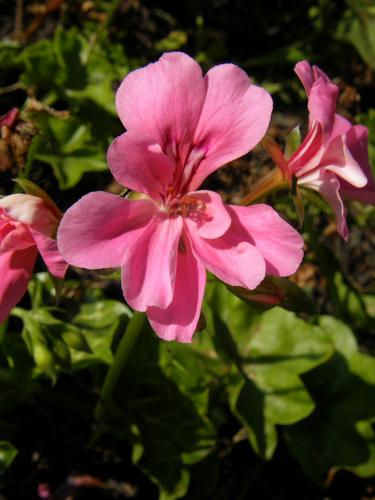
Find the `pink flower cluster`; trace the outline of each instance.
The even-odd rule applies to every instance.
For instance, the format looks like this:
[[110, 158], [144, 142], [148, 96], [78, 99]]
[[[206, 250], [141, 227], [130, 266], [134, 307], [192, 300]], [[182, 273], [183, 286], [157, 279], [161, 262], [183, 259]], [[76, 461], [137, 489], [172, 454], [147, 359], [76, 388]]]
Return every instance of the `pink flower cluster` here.
[[7, 317], [11, 309], [17, 304], [24, 294], [31, 276], [37, 256], [39, 251], [51, 274], [59, 278], [63, 278], [68, 266], [59, 254], [56, 241], [53, 237], [56, 233], [61, 215], [56, 206], [45, 201], [38, 197], [27, 194], [14, 194], [0, 199], [0, 270], [1, 274], [0, 297], [0, 323]]
[[[65, 213], [58, 228], [58, 249], [54, 238], [61, 215], [54, 203], [31, 195], [11, 195], [0, 200], [0, 267], [4, 273], [0, 289], [0, 323], [25, 292], [38, 251], [53, 275], [63, 278], [68, 263], [88, 269], [121, 267], [123, 295], [130, 306], [139, 311], [145, 311], [154, 330], [163, 339], [190, 342], [197, 327], [205, 288], [207, 270], [229, 285], [255, 289], [267, 275], [288, 276], [295, 272], [303, 256], [303, 241], [300, 235], [269, 206], [260, 204], [247, 207], [224, 204], [217, 193], [200, 188], [207, 176], [223, 165], [245, 154], [261, 141], [268, 127], [272, 109], [272, 99], [266, 91], [252, 84], [246, 73], [233, 64], [218, 65], [203, 75], [198, 64], [186, 54], [176, 52], [165, 54], [155, 63], [130, 73], [121, 84], [116, 95], [117, 111], [126, 131], [114, 140], [108, 151], [108, 163], [116, 181], [139, 194], [131, 200], [105, 192], [94, 192], [83, 197]], [[318, 191], [333, 206], [340, 234], [346, 239], [348, 234], [342, 197], [375, 203], [375, 185], [371, 176], [367, 153], [367, 129], [359, 125], [353, 126], [335, 111], [338, 89], [321, 70], [303, 61], [296, 66], [296, 71], [306, 89], [310, 116], [308, 134], [288, 161], [276, 145], [275, 158], [282, 172], [284, 185], [296, 178], [298, 184]]]
[[335, 112], [338, 88], [320, 68], [311, 65], [306, 61], [301, 61], [296, 65], [295, 70], [305, 88], [308, 98], [309, 120], [309, 127], [308, 132], [301, 145], [289, 160], [285, 160], [279, 165], [287, 178], [296, 177], [298, 185], [318, 191], [321, 195], [331, 206], [335, 215], [338, 233], [346, 240], [348, 239], [348, 229], [346, 221], [346, 214], [343, 199], [348, 198], [367, 203], [375, 204], [375, 184], [371, 172], [368, 156], [368, 129], [361, 125], [353, 125], [346, 119]]
[[116, 106], [120, 118], [127, 131], [113, 142], [108, 153], [108, 162], [113, 175], [120, 184], [143, 194], [139, 200], [129, 200], [104, 192], [94, 192], [83, 197], [67, 211], [61, 222], [58, 233], [59, 249], [64, 258], [71, 264], [89, 269], [121, 267], [123, 294], [130, 306], [139, 311], [145, 311], [153, 328], [162, 339], [190, 342], [197, 326], [206, 282], [206, 269], [228, 284], [254, 289], [267, 274], [286, 276], [295, 272], [303, 256], [303, 241], [299, 234], [268, 205], [245, 207], [224, 205], [219, 195], [199, 188], [207, 176], [224, 164], [245, 154], [260, 141], [268, 128], [272, 107], [271, 97], [266, 91], [252, 84], [245, 72], [233, 64], [216, 65], [204, 77], [198, 64], [184, 53], [167, 53], [157, 62], [129, 74], [122, 83], [116, 95]]

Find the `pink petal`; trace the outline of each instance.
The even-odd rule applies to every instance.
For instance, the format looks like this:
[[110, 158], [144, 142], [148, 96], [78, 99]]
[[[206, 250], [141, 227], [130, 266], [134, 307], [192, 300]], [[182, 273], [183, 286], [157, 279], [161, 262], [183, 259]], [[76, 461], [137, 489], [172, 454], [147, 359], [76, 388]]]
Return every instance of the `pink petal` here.
[[329, 145], [326, 152], [321, 161], [320, 166], [332, 172], [342, 178], [354, 187], [364, 187], [367, 183], [367, 178], [360, 166], [353, 156], [347, 144], [347, 140], [345, 135], [339, 135]]
[[0, 208], [3, 209], [7, 216], [14, 220], [29, 226], [32, 226], [36, 229], [50, 235], [55, 231], [58, 223], [57, 217], [41, 198], [32, 195], [24, 194], [14, 194], [0, 198]]
[[177, 52], [171, 52], [163, 55], [157, 62], [132, 72], [124, 80], [116, 93], [116, 105], [119, 116], [126, 129], [152, 137], [166, 151], [167, 145], [172, 144], [186, 145], [191, 143], [204, 101], [206, 90], [206, 85], [199, 65], [191, 58], [185, 54]]
[[313, 73], [312, 68], [309, 62], [304, 60], [299, 62], [295, 65], [294, 70], [297, 75], [302, 83], [308, 96], [313, 85], [315, 80]]
[[328, 141], [333, 127], [335, 114], [336, 103], [338, 95], [338, 86], [319, 80], [312, 86], [310, 93], [308, 103], [308, 107], [310, 114], [310, 121], [316, 121], [320, 124], [322, 128], [324, 141]]
[[4, 126], [11, 127], [13, 127], [18, 119], [20, 110], [18, 108], [14, 107], [13, 107], [5, 114], [1, 116], [0, 117], [0, 128]]
[[335, 115], [333, 128], [332, 130], [330, 139], [332, 140], [336, 138], [336, 137], [340, 135], [345, 134], [353, 127], [349, 120], [348, 120], [342, 116], [336, 113]]
[[312, 67], [308, 61], [304, 60], [296, 64], [294, 70], [298, 76], [302, 83], [305, 89], [307, 95], [309, 96], [312, 87], [315, 82], [320, 78], [326, 83], [330, 83], [330, 79], [321, 69], [316, 66]]
[[124, 253], [122, 268], [122, 286], [125, 299], [131, 307], [139, 311], [144, 311], [149, 307], [153, 306], [163, 309], [167, 308], [172, 301], [176, 270], [179, 241], [183, 224], [182, 217], [170, 218], [160, 213], [148, 225], [133, 242], [129, 244]]
[[56, 277], [62, 279], [64, 278], [68, 265], [59, 253], [56, 240], [45, 235], [31, 228], [30, 229], [31, 233], [39, 252], [41, 255], [51, 274]]
[[228, 209], [232, 218], [232, 224], [238, 226], [238, 232], [242, 231], [247, 233], [247, 240], [251, 242], [262, 255], [266, 263], [266, 273], [277, 276], [288, 276], [294, 273], [300, 264], [303, 257], [303, 247], [304, 243], [302, 238], [298, 232], [278, 215], [276, 211], [269, 206], [264, 204], [259, 204], [246, 207], [229, 205]]
[[327, 74], [317, 66], [315, 65], [313, 65], [313, 72], [315, 81], [319, 79], [320, 78], [326, 83], [331, 83], [331, 81]]
[[192, 226], [191, 222], [187, 220], [186, 223], [194, 255], [206, 268], [224, 282], [234, 286], [241, 286], [250, 289], [254, 289], [264, 279], [266, 265], [264, 259], [259, 251], [248, 240], [248, 235], [237, 226], [237, 224], [232, 224], [226, 233], [221, 237], [217, 239], [203, 239], [197, 234]]
[[347, 145], [353, 156], [361, 167], [363, 172], [367, 179], [367, 184], [361, 188], [355, 188], [346, 182], [344, 181], [340, 182], [340, 193], [346, 198], [354, 199], [364, 203], [375, 204], [375, 184], [368, 157], [368, 129], [361, 125], [356, 125], [351, 127], [350, 131], [347, 133], [346, 138]]
[[4, 253], [0, 255], [0, 271], [2, 278], [0, 282], [0, 323], [4, 321], [13, 307], [21, 300], [27, 288], [28, 282], [30, 281], [37, 254], [36, 246], [27, 249]]
[[317, 66], [312, 66], [306, 61], [300, 61], [295, 67], [295, 71], [304, 86], [308, 99], [308, 106], [310, 114], [310, 125], [315, 120], [321, 125], [325, 142], [329, 137], [333, 128], [335, 110], [338, 93], [338, 87], [332, 83], [328, 76]]
[[199, 191], [188, 194], [201, 202], [202, 206], [201, 212], [203, 213], [201, 217], [199, 211], [191, 214], [190, 218], [194, 223], [196, 227], [196, 230], [201, 237], [211, 239], [217, 238], [224, 234], [231, 224], [231, 219], [221, 198], [217, 193], [210, 191]]
[[11, 222], [5, 228], [4, 226], [1, 232], [0, 249], [1, 253], [18, 250], [22, 250], [34, 245], [34, 241], [33, 241], [27, 228], [24, 224], [16, 222]]
[[213, 68], [206, 74], [207, 88], [207, 93], [194, 138], [194, 144], [205, 153], [189, 185], [189, 190], [196, 190], [207, 176], [222, 165], [243, 155], [253, 148], [263, 137], [268, 127], [272, 109], [272, 98], [265, 90], [252, 84], [246, 73], [236, 66], [231, 64], [224, 64]]
[[155, 205], [151, 201], [145, 200], [131, 201], [106, 192], [93, 192], [83, 197], [66, 212], [61, 221], [57, 235], [58, 247], [61, 254], [68, 263], [88, 269], [119, 267], [123, 261], [123, 256], [126, 248], [144, 229], [157, 210]]
[[137, 132], [130, 131], [123, 134], [114, 140], [108, 150], [108, 162], [113, 175], [119, 183], [133, 190], [147, 194], [156, 200], [160, 199], [167, 190], [170, 184], [170, 180], [172, 173], [172, 167], [168, 158], [162, 151], [160, 146], [152, 139]]
[[201, 263], [197, 261], [192, 252], [189, 240], [185, 235], [184, 242], [184, 250], [178, 252], [176, 276], [172, 303], [166, 309], [162, 309], [151, 307], [147, 309], [147, 314], [152, 327], [162, 339], [169, 340], [175, 340], [181, 342], [191, 342], [193, 334], [195, 332], [200, 315], [206, 280], [206, 273], [204, 268]]
[[311, 171], [317, 167], [325, 151], [325, 148], [323, 142], [323, 135], [322, 128], [318, 122], [314, 122], [308, 132], [302, 143], [289, 160], [288, 164], [290, 171], [298, 177], [302, 176], [306, 173]]
[[301, 179], [299, 183], [302, 185], [306, 186], [319, 192], [324, 199], [329, 203], [333, 210], [335, 217], [337, 229], [338, 233], [346, 240], [348, 239], [349, 235], [346, 219], [346, 212], [340, 193], [340, 183], [335, 174], [325, 170], [319, 170]]

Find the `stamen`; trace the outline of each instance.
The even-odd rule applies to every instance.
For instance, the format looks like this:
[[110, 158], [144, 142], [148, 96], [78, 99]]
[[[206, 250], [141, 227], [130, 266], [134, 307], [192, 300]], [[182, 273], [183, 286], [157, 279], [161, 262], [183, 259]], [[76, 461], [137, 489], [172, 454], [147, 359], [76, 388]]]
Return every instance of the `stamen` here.
[[204, 212], [205, 208], [206, 208], [205, 203], [201, 200], [193, 196], [186, 195], [178, 199], [173, 201], [169, 208], [170, 215], [176, 216], [180, 215], [185, 218], [190, 216], [195, 212]]

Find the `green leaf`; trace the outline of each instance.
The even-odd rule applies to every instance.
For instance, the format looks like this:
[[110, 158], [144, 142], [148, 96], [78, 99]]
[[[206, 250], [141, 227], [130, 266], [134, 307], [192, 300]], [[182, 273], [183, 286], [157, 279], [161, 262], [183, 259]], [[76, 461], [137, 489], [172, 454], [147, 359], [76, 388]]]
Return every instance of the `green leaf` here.
[[315, 411], [306, 419], [290, 427], [285, 429], [286, 441], [291, 452], [300, 462], [308, 474], [318, 482], [322, 482], [331, 468], [351, 468], [365, 475], [373, 470], [370, 462], [374, 449], [373, 437], [369, 430], [368, 424], [361, 422], [375, 419], [375, 359], [359, 352], [354, 336], [346, 325], [332, 317], [323, 316], [320, 321], [320, 326], [334, 347], [336, 352], [328, 361], [302, 376], [303, 380], [316, 403]]
[[244, 63], [244, 65], [249, 67], [260, 66], [266, 66], [270, 65], [275, 66], [286, 65], [290, 66], [290, 65], [306, 58], [309, 55], [306, 53], [306, 49], [308, 46], [308, 40], [299, 40], [296, 42], [294, 42], [288, 45], [284, 46], [260, 56], [252, 58]]
[[299, 126], [297, 126], [293, 128], [293, 129], [288, 135], [286, 140], [285, 155], [286, 160], [289, 160], [294, 153], [298, 148], [300, 146], [301, 140], [301, 134]]
[[64, 29], [60, 24], [56, 29], [53, 41], [53, 45], [57, 60], [61, 69], [61, 73], [64, 75], [64, 79], [59, 83], [63, 84], [66, 89], [80, 89], [85, 87], [87, 82], [87, 71], [85, 66], [82, 61], [82, 52], [87, 42], [84, 37], [80, 35], [77, 28], [73, 27], [69, 30]]
[[350, 324], [356, 327], [362, 327], [366, 328], [373, 323], [367, 312], [365, 304], [360, 294], [351, 284], [343, 272], [337, 260], [332, 252], [327, 246], [321, 244], [316, 246], [316, 254], [317, 260], [327, 281], [327, 288], [330, 299], [333, 303], [336, 315]]
[[356, 117], [357, 122], [364, 125], [368, 127], [369, 131], [369, 157], [373, 175], [375, 175], [375, 109], [371, 108], [367, 112]]
[[172, 30], [168, 35], [168, 36], [157, 42], [156, 41], [155, 47], [157, 51], [164, 52], [169, 51], [178, 50], [187, 43], [188, 38], [186, 32], [179, 30]]
[[17, 57], [20, 49], [20, 45], [18, 42], [10, 40], [2, 40], [0, 43], [0, 65], [3, 71], [4, 70], [9, 67], [16, 66], [19, 64]]
[[160, 358], [160, 366], [163, 371], [178, 387], [181, 392], [194, 402], [195, 407], [199, 414], [203, 415], [207, 414], [209, 401], [210, 389], [215, 381], [219, 381], [226, 371], [226, 366], [220, 359], [215, 352], [209, 337], [204, 331], [201, 333], [196, 333], [193, 343], [189, 345], [177, 343], [163, 343], [159, 346]]
[[73, 325], [66, 324], [65, 329], [62, 334], [62, 338], [67, 345], [75, 350], [82, 351], [88, 353], [92, 352], [84, 335], [77, 329], [73, 327]]
[[71, 318], [71, 324], [67, 330], [70, 331], [71, 326], [75, 327], [84, 337], [91, 352], [71, 351], [73, 367], [75, 369], [81, 369], [99, 362], [110, 364], [113, 358], [112, 351], [112, 345], [116, 332], [123, 329], [127, 321], [131, 314], [129, 309], [122, 303], [117, 301], [105, 299], [101, 299], [81, 304], [77, 313]]
[[372, 317], [374, 320], [375, 316], [375, 295], [373, 294], [366, 294], [362, 296], [368, 315]]
[[347, 12], [347, 14], [339, 24], [337, 36], [341, 39], [351, 43], [357, 50], [365, 62], [373, 69], [375, 69], [375, 10], [371, 2], [356, 0], [347, 0], [347, 2], [352, 9], [353, 10]]
[[229, 295], [225, 302], [225, 288], [221, 285], [217, 285], [209, 300], [212, 312], [208, 322], [209, 330], [216, 340], [217, 348], [235, 363], [227, 389], [229, 394], [232, 411], [248, 431], [249, 439], [255, 451], [266, 459], [271, 458], [277, 443], [276, 424], [288, 425], [305, 417], [313, 411], [314, 404], [299, 375], [321, 363], [331, 355], [332, 349], [321, 330], [299, 319], [293, 314], [279, 308], [275, 308], [260, 315], [254, 315], [254, 310], [241, 302], [234, 307]]
[[45, 39], [30, 45], [23, 50], [19, 56], [19, 61], [25, 65], [25, 69], [21, 76], [21, 80], [27, 85], [32, 85], [44, 90], [48, 90], [55, 89], [60, 95], [64, 94], [66, 89], [77, 89], [84, 88], [87, 81], [86, 67], [82, 64], [81, 55], [84, 47], [87, 43], [83, 36], [79, 34], [76, 27], [66, 30], [59, 26], [55, 30], [54, 38], [50, 40]]
[[[15, 366], [10, 365], [12, 369], [0, 368], [0, 415], [4, 415], [15, 410], [32, 399], [35, 386], [31, 378], [31, 368], [30, 363], [26, 362], [26, 366], [19, 366], [17, 358]], [[9, 350], [9, 354], [14, 355], [14, 349]]]
[[7, 468], [11, 465], [18, 453], [18, 451], [10, 442], [6, 441], [0, 441], [0, 470], [6, 469]]
[[34, 338], [32, 341], [32, 352], [36, 366], [43, 372], [50, 377], [55, 384], [57, 378], [57, 374], [55, 365], [56, 363], [56, 359], [51, 350], [44, 341], [38, 341]]
[[24, 64], [25, 69], [21, 75], [21, 81], [27, 86], [36, 86], [42, 89], [53, 89], [63, 84], [66, 78], [63, 70], [60, 66], [55, 53], [53, 43], [52, 41], [44, 39], [28, 46], [19, 54], [19, 61]]
[[[165, 347], [150, 329], [146, 329], [136, 342], [131, 355], [122, 373], [114, 393], [113, 407], [109, 409], [106, 415], [102, 415], [104, 427], [120, 439], [125, 439], [134, 443], [133, 459], [160, 487], [163, 492], [163, 498], [178, 498], [185, 494], [188, 482], [190, 465], [203, 459], [212, 449], [216, 441], [216, 432], [205, 413], [207, 384], [202, 381], [203, 375], [194, 375], [190, 378], [186, 372], [194, 365], [193, 354], [186, 356], [179, 352], [179, 358], [172, 368], [168, 367], [168, 357], [171, 362], [171, 353], [166, 352]], [[198, 355], [195, 365], [196, 371], [201, 365], [202, 361]], [[172, 377], [178, 373], [177, 383]], [[194, 391], [201, 393], [195, 396]]]
[[46, 143], [44, 148], [40, 148], [39, 152], [34, 156], [37, 160], [42, 161], [51, 165], [62, 189], [67, 189], [75, 185], [81, 178], [84, 173], [95, 171], [105, 171], [107, 168], [104, 149], [98, 144], [95, 146], [90, 143], [91, 136], [89, 127], [78, 120], [73, 118], [63, 119], [51, 116], [40, 119], [38, 123], [45, 135]]

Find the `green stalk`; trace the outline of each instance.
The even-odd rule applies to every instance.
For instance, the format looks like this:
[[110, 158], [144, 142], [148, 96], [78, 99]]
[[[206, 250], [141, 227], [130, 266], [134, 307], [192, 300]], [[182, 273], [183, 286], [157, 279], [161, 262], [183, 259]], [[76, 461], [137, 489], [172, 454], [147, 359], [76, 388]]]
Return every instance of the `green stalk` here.
[[3, 342], [7, 331], [8, 326], [9, 318], [6, 318], [0, 325], [0, 346]]
[[100, 421], [105, 412], [106, 408], [111, 400], [116, 384], [123, 369], [126, 364], [133, 347], [138, 337], [142, 330], [145, 320], [145, 313], [135, 312], [129, 322], [115, 354], [113, 362], [108, 371], [102, 387], [100, 399], [95, 411], [96, 420]]

